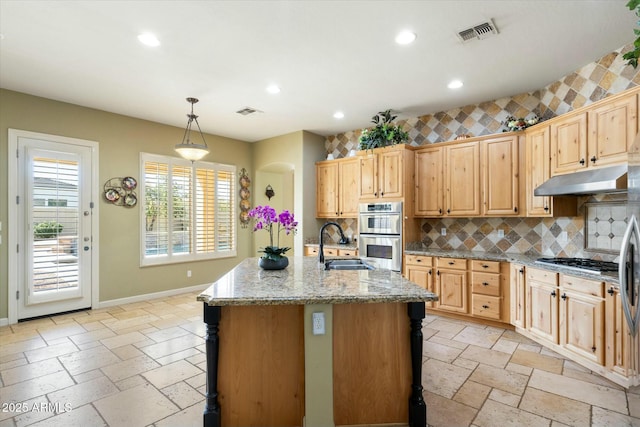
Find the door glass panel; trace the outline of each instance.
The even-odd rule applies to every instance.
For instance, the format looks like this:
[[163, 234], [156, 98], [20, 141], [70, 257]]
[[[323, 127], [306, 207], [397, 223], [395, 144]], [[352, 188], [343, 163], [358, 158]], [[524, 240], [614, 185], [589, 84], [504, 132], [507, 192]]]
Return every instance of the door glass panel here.
[[29, 281], [31, 302], [37, 302], [42, 297], [46, 300], [58, 299], [56, 294], [63, 293], [67, 296], [69, 292], [78, 291], [79, 285], [79, 241], [80, 219], [79, 203], [80, 199], [79, 168], [79, 160], [72, 155], [52, 153], [45, 157], [35, 154], [31, 159], [30, 183], [31, 197], [27, 203], [31, 203], [30, 213], [31, 235], [31, 264]]

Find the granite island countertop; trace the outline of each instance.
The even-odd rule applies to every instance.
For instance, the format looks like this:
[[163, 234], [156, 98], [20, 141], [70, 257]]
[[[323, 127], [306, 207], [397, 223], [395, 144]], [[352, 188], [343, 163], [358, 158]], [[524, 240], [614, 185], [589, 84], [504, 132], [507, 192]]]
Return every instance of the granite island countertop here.
[[505, 253], [501, 254], [494, 254], [486, 252], [476, 251], [451, 251], [436, 249], [419, 249], [413, 247], [404, 251], [404, 255], [416, 255], [438, 257], [459, 258], [492, 261], [509, 262], [522, 264], [527, 266], [593, 280], [598, 280], [603, 281], [609, 284], [618, 285], [619, 281], [617, 273], [610, 273], [606, 272], [601, 274], [591, 273], [573, 270], [565, 267], [536, 263], [536, 260], [545, 256], [539, 255], [534, 256], [530, 255]]
[[247, 258], [202, 292], [197, 298], [211, 306], [246, 305], [291, 305], [324, 304], [379, 303], [434, 301], [438, 299], [437, 295], [404, 278], [400, 273], [384, 269], [368, 270], [324, 270], [324, 265], [319, 263], [316, 257], [300, 257], [289, 257], [289, 266], [283, 270], [262, 270], [258, 265], [259, 257]]

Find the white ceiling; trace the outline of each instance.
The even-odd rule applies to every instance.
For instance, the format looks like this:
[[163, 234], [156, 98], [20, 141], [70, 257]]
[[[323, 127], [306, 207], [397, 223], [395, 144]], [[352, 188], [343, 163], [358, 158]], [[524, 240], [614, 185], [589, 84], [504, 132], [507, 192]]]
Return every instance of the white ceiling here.
[[[189, 105], [184, 98], [191, 96], [201, 99], [194, 109], [203, 131], [246, 141], [254, 141], [304, 129], [324, 136], [368, 126], [372, 115], [389, 107], [400, 112], [400, 117], [413, 117], [538, 89], [632, 41], [637, 18], [625, 5], [628, 0], [480, 1], [128, 1], [0, 1], [0, 87], [184, 128]], [[456, 32], [492, 18], [500, 33], [496, 36], [463, 44], [457, 39]], [[395, 34], [406, 27], [418, 34], [414, 44], [402, 47], [394, 43]], [[137, 34], [147, 31], [156, 34], [162, 45], [154, 49], [138, 43]], [[263, 112], [244, 117], [234, 112], [248, 105]], [[464, 88], [454, 91], [445, 86], [453, 78], [464, 80]], [[264, 90], [272, 82], [280, 86], [282, 92], [274, 96]], [[342, 121], [331, 117], [336, 110], [345, 112]]]

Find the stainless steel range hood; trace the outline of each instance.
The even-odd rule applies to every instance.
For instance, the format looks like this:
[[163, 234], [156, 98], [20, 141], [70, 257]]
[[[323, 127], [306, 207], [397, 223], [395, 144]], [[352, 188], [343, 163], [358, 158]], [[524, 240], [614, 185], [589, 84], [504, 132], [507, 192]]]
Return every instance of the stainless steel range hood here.
[[627, 174], [628, 166], [626, 164], [613, 166], [555, 176], [545, 182], [534, 190], [534, 196], [548, 196], [579, 195], [618, 192], [626, 191], [627, 187]]

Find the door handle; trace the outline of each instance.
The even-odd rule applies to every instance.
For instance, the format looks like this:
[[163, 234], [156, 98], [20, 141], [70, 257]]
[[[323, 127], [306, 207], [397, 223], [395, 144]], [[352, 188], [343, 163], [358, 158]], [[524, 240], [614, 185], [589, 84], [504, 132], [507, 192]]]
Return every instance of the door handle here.
[[84, 246], [84, 251], [89, 251], [90, 247], [88, 246]]

